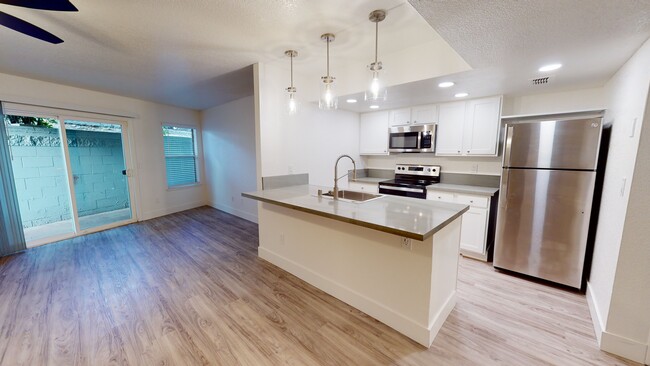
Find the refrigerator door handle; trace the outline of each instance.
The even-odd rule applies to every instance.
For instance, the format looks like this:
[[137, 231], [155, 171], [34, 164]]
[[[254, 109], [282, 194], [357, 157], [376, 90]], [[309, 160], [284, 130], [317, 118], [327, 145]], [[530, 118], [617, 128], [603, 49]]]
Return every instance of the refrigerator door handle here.
[[502, 180], [503, 180], [502, 184], [503, 198], [501, 201], [503, 202], [503, 207], [506, 208], [507, 206], [508, 199], [509, 183], [510, 176], [509, 171], [509, 169], [503, 169], [502, 176]]

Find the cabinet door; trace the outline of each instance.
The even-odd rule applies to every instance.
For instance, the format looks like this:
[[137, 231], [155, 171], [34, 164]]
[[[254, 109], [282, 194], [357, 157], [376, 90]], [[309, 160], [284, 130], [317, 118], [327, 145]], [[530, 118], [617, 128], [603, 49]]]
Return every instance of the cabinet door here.
[[388, 112], [384, 111], [380, 112], [366, 113], [360, 115], [359, 147], [361, 155], [388, 155]]
[[426, 105], [422, 106], [413, 107], [411, 111], [411, 118], [413, 124], [431, 124], [437, 122], [438, 113], [438, 109], [437, 105]]
[[463, 131], [465, 122], [466, 102], [455, 102], [453, 103], [447, 103], [439, 105], [439, 113], [436, 142], [436, 155], [461, 155], [463, 147]]
[[485, 249], [487, 231], [488, 213], [488, 209], [471, 207], [468, 211], [463, 214], [462, 219], [461, 233], [460, 248], [466, 250], [476, 253], [485, 254]]
[[501, 97], [492, 97], [467, 101], [467, 110], [466, 119], [463, 137], [463, 154], [470, 155], [479, 155], [496, 156], [500, 125]]
[[390, 118], [390, 126], [408, 125], [411, 124], [411, 108], [403, 108], [401, 109], [391, 110], [389, 120]]

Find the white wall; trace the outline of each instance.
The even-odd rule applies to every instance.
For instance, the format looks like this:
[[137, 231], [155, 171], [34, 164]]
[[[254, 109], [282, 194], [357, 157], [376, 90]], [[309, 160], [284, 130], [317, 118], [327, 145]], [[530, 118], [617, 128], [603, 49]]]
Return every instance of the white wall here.
[[615, 75], [605, 85], [607, 110], [605, 120], [612, 125], [612, 135], [603, 190], [603, 195], [591, 271], [588, 284], [590, 307], [596, 330], [603, 329], [604, 333], [598, 335], [602, 349], [643, 362], [642, 349], [646, 348], [647, 336], [650, 326], [650, 288], [647, 283], [650, 278], [650, 246], [647, 239], [650, 235], [647, 223], [647, 211], [649, 207], [647, 183], [649, 167], [647, 159], [650, 153], [650, 139], [646, 111], [650, 78], [650, 41], [647, 41]]
[[205, 194], [203, 185], [167, 191], [163, 141], [160, 127], [163, 122], [171, 122], [200, 127], [200, 119], [197, 111], [165, 105], [99, 92], [36, 80], [0, 73], [0, 100], [91, 112], [135, 116], [130, 128], [133, 133], [133, 149], [137, 158], [135, 172], [139, 188], [139, 193], [136, 205], [139, 220], [143, 220], [198, 206], [205, 204]]
[[203, 135], [206, 185], [209, 204], [216, 208], [257, 223], [257, 206], [255, 201], [241, 197], [242, 192], [253, 191], [257, 190], [256, 179], [255, 113], [254, 97], [250, 96], [206, 110], [202, 111], [202, 131]]
[[[307, 102], [309, 95], [317, 94], [318, 80], [312, 80], [295, 72], [295, 84], [298, 88], [298, 113], [292, 116], [288, 114], [285, 88], [289, 82], [289, 68], [274, 64], [259, 64], [257, 79], [258, 86], [261, 169], [261, 176], [269, 176], [304, 173], [309, 173], [310, 184], [329, 186], [333, 185], [333, 175], [335, 159], [342, 154], [350, 154], [357, 162], [358, 168], [362, 166], [359, 154], [358, 138], [359, 130], [359, 114], [345, 111], [321, 111], [316, 104]], [[353, 167], [348, 160], [342, 160], [339, 172], [344, 172]], [[345, 186], [346, 179], [339, 181]]]

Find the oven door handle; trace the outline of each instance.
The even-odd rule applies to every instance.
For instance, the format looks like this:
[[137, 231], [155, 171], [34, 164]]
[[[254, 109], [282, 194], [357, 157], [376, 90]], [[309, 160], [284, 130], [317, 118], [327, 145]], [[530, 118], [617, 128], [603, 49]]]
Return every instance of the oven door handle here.
[[416, 188], [398, 187], [388, 186], [384, 186], [380, 185], [379, 188], [381, 189], [399, 191], [409, 192], [420, 193], [424, 193], [426, 189], [420, 188], [421, 189]]

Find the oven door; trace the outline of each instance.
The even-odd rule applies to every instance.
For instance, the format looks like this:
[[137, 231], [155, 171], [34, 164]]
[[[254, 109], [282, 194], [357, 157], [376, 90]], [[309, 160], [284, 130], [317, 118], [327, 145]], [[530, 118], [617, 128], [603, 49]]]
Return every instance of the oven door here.
[[417, 131], [403, 131], [395, 132], [391, 131], [389, 137], [389, 152], [419, 152], [420, 148], [421, 140], [421, 132]]
[[388, 185], [383, 184], [379, 183], [379, 193], [397, 196], [417, 198], [422, 199], [426, 199], [426, 187], [420, 187], [414, 186], [408, 187]]

